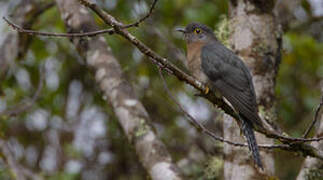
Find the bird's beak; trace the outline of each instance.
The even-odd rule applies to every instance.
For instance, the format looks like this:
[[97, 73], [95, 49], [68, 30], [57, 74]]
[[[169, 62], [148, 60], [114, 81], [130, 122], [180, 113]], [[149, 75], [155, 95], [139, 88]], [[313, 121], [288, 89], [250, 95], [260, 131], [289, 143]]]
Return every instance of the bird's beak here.
[[186, 32], [185, 28], [181, 27], [177, 27], [176, 29], [175, 27], [175, 31], [180, 31], [178, 32], [186, 33]]

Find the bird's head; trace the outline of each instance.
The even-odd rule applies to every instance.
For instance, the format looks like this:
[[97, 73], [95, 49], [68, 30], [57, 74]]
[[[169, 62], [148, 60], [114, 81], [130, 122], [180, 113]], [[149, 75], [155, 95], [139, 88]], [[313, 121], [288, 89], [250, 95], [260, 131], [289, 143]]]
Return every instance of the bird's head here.
[[176, 31], [182, 32], [184, 34], [184, 38], [185, 40], [188, 44], [193, 43], [205, 43], [215, 39], [215, 36], [211, 28], [203, 24], [197, 23], [190, 23], [184, 28], [176, 28]]

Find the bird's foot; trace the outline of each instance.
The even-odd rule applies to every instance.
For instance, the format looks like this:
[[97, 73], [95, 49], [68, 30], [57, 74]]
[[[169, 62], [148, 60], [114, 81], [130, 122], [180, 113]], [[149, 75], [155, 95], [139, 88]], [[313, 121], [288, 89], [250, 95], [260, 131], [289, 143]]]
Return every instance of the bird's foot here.
[[206, 86], [204, 93], [206, 96], [208, 94], [210, 90], [208, 86]]
[[210, 91], [209, 87], [207, 86], [206, 86], [204, 91], [202, 92], [200, 92], [193, 95], [195, 96], [202, 97], [206, 97], [204, 96], [207, 95]]

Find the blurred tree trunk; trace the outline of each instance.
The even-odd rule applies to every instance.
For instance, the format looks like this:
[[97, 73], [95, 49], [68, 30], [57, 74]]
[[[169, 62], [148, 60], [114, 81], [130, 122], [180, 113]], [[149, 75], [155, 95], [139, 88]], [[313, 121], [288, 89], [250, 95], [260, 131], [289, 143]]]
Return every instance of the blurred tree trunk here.
[[[25, 55], [28, 49], [30, 43], [33, 37], [26, 34], [19, 33], [16, 31], [11, 31], [6, 33], [3, 33], [0, 35], [4, 36], [0, 44], [0, 83], [6, 76], [6, 74], [10, 66], [14, 66], [16, 59], [22, 59]], [[13, 3], [13, 1], [4, 2], [0, 2], [0, 9], [4, 14], [1, 15], [8, 17], [8, 9], [13, 10], [9, 16], [9, 18], [19, 25], [25, 28], [30, 28], [33, 24], [35, 20], [42, 12], [53, 6], [53, 4], [51, 3], [39, 6], [39, 0], [24, 0], [17, 3]], [[12, 178], [19, 180], [32, 179], [38, 180], [43, 178], [34, 173], [30, 170], [24, 167], [21, 162], [18, 162], [15, 158], [12, 152], [15, 149], [10, 149], [7, 142], [3, 136], [1, 136], [0, 143], [0, 149], [2, 157], [12, 174]], [[2, 94], [0, 85], [0, 87], [0, 97]], [[11, 6], [12, 3], [15, 6]]]
[[[307, 157], [304, 162], [300, 171], [297, 177], [297, 180], [320, 179], [323, 179], [323, 161], [319, 159], [315, 158]], [[316, 128], [316, 137], [322, 137], [323, 135], [323, 108], [322, 106], [318, 116], [318, 120]], [[315, 141], [310, 144], [312, 145], [318, 149], [323, 149], [323, 141], [315, 142]], [[321, 83], [321, 91], [323, 95], [323, 80]], [[322, 98], [321, 101], [323, 100]]]
[[[132, 143], [143, 166], [154, 180], [177, 180], [181, 179], [176, 165], [172, 163], [172, 160], [165, 146], [159, 139], [155, 133], [152, 126], [149, 124], [150, 118], [145, 108], [136, 96], [132, 87], [125, 79], [119, 63], [112, 54], [110, 49], [103, 37], [92, 37], [90, 38], [73, 38], [72, 41], [76, 47], [81, 56], [87, 61], [87, 65], [95, 70], [95, 78], [104, 96], [107, 96], [107, 102], [111, 104], [122, 128], [130, 143]], [[63, 0], [56, 0], [63, 19], [69, 32], [81, 32], [92, 31], [98, 29], [94, 20], [88, 10], [84, 7], [76, 0], [71, 0], [67, 1]]]
[[[275, 23], [274, 15], [272, 13], [273, 1], [249, 0], [250, 1], [240, 0], [230, 0], [229, 13], [230, 18], [229, 25], [230, 32], [229, 43], [234, 52], [242, 58], [251, 71], [256, 92], [257, 98], [257, 102], [259, 106], [259, 113], [261, 117], [274, 121], [276, 120], [275, 107], [275, 98], [274, 94], [275, 80], [276, 75], [280, 61], [280, 34]], [[224, 144], [225, 161], [224, 166], [224, 179], [241, 179], [263, 179], [267, 176], [273, 176], [275, 171], [274, 166], [274, 158], [272, 152], [260, 151], [261, 158], [264, 165], [264, 174], [256, 170], [251, 156], [247, 148], [237, 148], [230, 145]], [[235, 121], [227, 115], [224, 115], [223, 130], [225, 138], [240, 142], [245, 142]], [[270, 144], [274, 141], [266, 138], [262, 135], [256, 133], [257, 140], [258, 144], [266, 143]]]

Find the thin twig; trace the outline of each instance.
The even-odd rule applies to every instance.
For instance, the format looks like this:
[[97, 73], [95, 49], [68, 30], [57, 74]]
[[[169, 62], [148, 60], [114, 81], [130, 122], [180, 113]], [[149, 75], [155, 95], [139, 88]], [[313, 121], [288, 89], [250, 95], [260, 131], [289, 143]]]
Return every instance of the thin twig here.
[[[112, 28], [94, 31], [78, 33], [62, 33], [48, 32], [44, 32], [33, 30], [26, 29], [10, 21], [8, 18], [4, 17], [3, 16], [4, 21], [15, 30], [21, 33], [26, 33], [30, 35], [46, 36], [51, 37], [85, 37], [85, 36], [89, 37], [107, 33], [111, 35], [116, 31]], [[151, 16], [156, 5], [158, 0], [154, 0], [151, 6], [149, 11], [145, 16], [141, 18], [137, 21], [133, 23], [126, 25], [122, 25], [123, 30], [124, 29], [133, 27], [137, 27], [149, 17]], [[52, 4], [48, 4], [48, 5], [43, 8], [48, 8], [52, 6]]]
[[[166, 58], [162, 57], [151, 49], [125, 29], [122, 28], [123, 24], [116, 20], [117, 19], [104, 11], [98, 6], [94, 3], [89, 2], [85, 0], [78, 0], [83, 4], [88, 7], [92, 10], [108, 25], [112, 26], [115, 30], [116, 34], [119, 34], [130, 42], [135, 46], [144, 54], [151, 59], [153, 63], [160, 67], [164, 70], [165, 68], [178, 78], [181, 81], [188, 83], [201, 92], [205, 92], [206, 86], [202, 83], [193, 77], [188, 75], [181, 70], [170, 62]], [[286, 149], [289, 149], [289, 151], [301, 152], [305, 156], [309, 155], [310, 156], [319, 158], [323, 159], [322, 155], [317, 149], [312, 146], [308, 145], [302, 142], [313, 141], [319, 141], [323, 139], [323, 137], [317, 138], [306, 139], [302, 138], [294, 138], [283, 136], [277, 133], [267, 129], [263, 128], [264, 129], [255, 129], [262, 133], [267, 137], [276, 139], [280, 141], [286, 145]], [[222, 98], [217, 98], [213, 92], [210, 92], [204, 97], [233, 117], [237, 122], [239, 119], [238, 115], [235, 112], [228, 104], [224, 102]]]
[[51, 37], [80, 37], [89, 36], [93, 36], [106, 33], [112, 34], [114, 33], [114, 29], [113, 28], [101, 30], [88, 32], [80, 33], [59, 33], [43, 32], [32, 30], [25, 29], [7, 19], [8, 18], [4, 17], [3, 18], [9, 26], [10, 26], [15, 30], [21, 33], [26, 33], [30, 35], [48, 36]]
[[[101, 9], [97, 4], [83, 0], [79, 0], [82, 4], [88, 7], [94, 11], [106, 24], [112, 26], [115, 30], [116, 33], [122, 36], [129, 41], [135, 46], [144, 54], [149, 57], [149, 59], [153, 60], [152, 62], [163, 69], [167, 68], [167, 72], [168, 70], [180, 80], [185, 82], [191, 85], [198, 90], [205, 93], [206, 87], [204, 84], [193, 77], [187, 74], [174, 65], [167, 59], [161, 56], [148, 47], [142, 42], [126, 30], [122, 28], [123, 24], [115, 19], [116, 18]], [[318, 141], [323, 140], [323, 137], [306, 139], [304, 138], [295, 138], [291, 137], [283, 136], [275, 132], [270, 131], [265, 129], [259, 130], [261, 129], [255, 129], [267, 136], [267, 137], [277, 139], [284, 143], [301, 142]], [[204, 97], [233, 117], [235, 120], [239, 119], [238, 115], [235, 112], [228, 104], [224, 102], [222, 98], [216, 97], [214, 93], [211, 92], [204, 96]]]
[[25, 112], [31, 108], [35, 103], [39, 97], [42, 89], [43, 87], [45, 75], [43, 74], [45, 73], [44, 66], [41, 66], [40, 71], [40, 77], [37, 89], [30, 101], [25, 103], [22, 103], [10, 108], [7, 110], [1, 113], [0, 112], [0, 116], [4, 116], [2, 115], [9, 116], [16, 116], [24, 112]]
[[[176, 76], [180, 80], [185, 82], [191, 85], [201, 92], [205, 92], [206, 86], [198, 80], [187, 74], [167, 60], [166, 58], [162, 57], [148, 47], [125, 29], [122, 29], [123, 24], [115, 19], [114, 17], [100, 9], [96, 4], [90, 3], [84, 0], [78, 0], [83, 4], [90, 8], [99, 15], [104, 22], [109, 25], [113, 27], [116, 31], [116, 33], [124, 37], [134, 45], [144, 54], [149, 57], [152, 62], [158, 66], [162, 67], [163, 70], [167, 69], [167, 71]], [[220, 98], [218, 98], [212, 93], [208, 93], [206, 98], [222, 109], [227, 113], [234, 117], [238, 117], [237, 116], [231, 107], [227, 104]]]
[[[112, 34], [116, 32], [127, 39], [139, 49], [143, 53], [149, 57], [155, 63], [160, 67], [162, 67], [170, 73], [175, 75], [178, 79], [186, 82], [202, 92], [204, 92], [206, 87], [205, 85], [194, 78], [188, 75], [179, 69], [167, 60], [167, 59], [160, 56], [149, 48], [135, 37], [125, 30], [125, 28], [137, 26], [151, 15], [156, 4], [158, 0], [154, 0], [154, 1], [148, 14], [138, 21], [134, 23], [128, 25], [124, 25], [118, 21], [112, 16], [105, 12], [100, 9], [96, 4], [88, 2], [84, 0], [78, 0], [83, 4], [89, 7], [99, 15], [105, 22], [113, 27], [113, 29], [108, 29], [102, 30], [83, 33], [51, 33], [28, 30], [24, 29], [13, 23], [4, 17], [3, 18], [9, 25], [19, 32], [27, 33], [33, 35], [54, 36], [69, 37], [73, 37], [92, 36], [104, 33], [108, 33]], [[289, 141], [307, 142], [312, 141], [318, 141], [323, 140], [323, 137], [306, 139], [304, 138], [294, 138], [280, 135], [274, 132], [271, 132], [267, 130], [262, 130], [256, 129], [260, 132], [264, 134], [268, 137], [278, 139], [285, 143]], [[204, 96], [207, 100], [208, 99], [217, 106], [222, 109], [228, 114], [232, 116], [234, 119], [238, 119], [238, 116], [231, 107], [220, 98], [218, 98], [210, 93]]]
[[179, 108], [180, 110], [194, 126], [199, 129], [204, 133], [212, 137], [214, 139], [223, 142], [233, 145], [238, 146], [243, 146], [247, 144], [238, 143], [227, 140], [224, 139], [224, 138], [217, 136], [211, 132], [207, 129], [206, 129], [204, 125], [200, 123], [193, 117], [187, 112], [184, 109], [177, 101], [176, 99], [171, 93], [168, 87], [165, 79], [161, 71], [161, 69], [159, 66], [158, 69], [159, 75], [163, 83], [164, 88], [168, 95], [172, 100]]
[[[94, 3], [83, 0], [79, 0], [82, 4], [88, 7], [94, 11], [106, 24], [112, 26], [114, 30], [114, 32], [122, 36], [129, 41], [135, 46], [144, 54], [155, 64], [162, 69], [175, 76], [181, 81], [183, 81], [191, 85], [198, 90], [205, 93], [206, 86], [201, 82], [189, 75], [184, 72], [174, 65], [167, 59], [161, 56], [152, 50], [134, 36], [127, 31], [122, 23], [118, 21], [112, 16], [103, 10]], [[264, 129], [263, 130], [255, 129], [270, 138], [277, 139], [285, 144], [281, 147], [290, 150], [288, 151], [302, 152], [303, 155], [308, 155], [322, 159], [323, 157], [318, 153], [316, 149], [309, 145], [303, 143], [301, 142], [318, 141], [323, 140], [323, 137], [317, 138], [295, 138], [283, 136], [275, 132]], [[232, 108], [228, 104], [224, 102], [222, 98], [217, 98], [213, 92], [211, 92], [204, 96], [203, 96], [215, 105], [223, 110], [228, 114], [238, 121], [238, 116]]]
[[149, 17], [152, 15], [153, 11], [154, 10], [158, 0], [154, 0], [152, 4], [148, 13], [143, 17], [137, 21], [131, 24], [125, 25], [121, 27], [123, 28], [138, 27], [139, 25]]
[[[225, 143], [235, 146], [242, 147], [248, 147], [248, 144], [244, 143], [240, 143], [231, 141], [223, 138], [216, 135], [212, 132], [207, 129], [204, 125], [200, 123], [186, 111], [184, 109], [181, 105], [172, 94], [169, 89], [165, 79], [162, 73], [161, 68], [158, 68], [159, 75], [163, 83], [164, 88], [168, 95], [172, 100], [179, 108], [180, 110], [195, 127], [200, 130], [205, 134], [209, 136], [215, 140], [215, 141], [219, 141]], [[266, 149], [276, 149], [278, 148], [282, 149], [286, 149], [288, 147], [285, 145], [280, 145], [264, 144], [260, 144], [257, 146]]]
[[309, 134], [311, 130], [314, 126], [316, 123], [318, 119], [319, 113], [323, 105], [323, 96], [322, 94], [320, 104], [318, 106], [315, 111], [314, 119], [313, 120], [310, 125], [306, 130], [303, 136], [303, 138], [306, 138]]
[[[187, 112], [184, 109], [176, 100], [176, 99], [171, 93], [168, 87], [165, 79], [163, 75], [160, 66], [158, 69], [161, 80], [162, 78], [164, 88], [168, 94], [168, 95], [173, 101], [180, 109], [188, 119], [194, 126], [202, 131], [202, 133], [203, 133], [211, 137], [213, 140], [222, 142], [231, 145], [239, 147], [248, 147], [248, 144], [244, 143], [232, 142], [234, 141], [227, 140], [222, 137], [220, 137], [216, 135], [207, 129], [204, 125], [200, 123]], [[277, 145], [269, 144], [259, 144], [258, 147], [264, 149], [280, 149], [288, 151], [292, 151], [296, 152], [300, 149], [296, 148], [297, 144], [296, 145], [290, 144], [292, 145], [282, 144]], [[318, 156], [318, 158], [322, 159], [322, 157]]]

